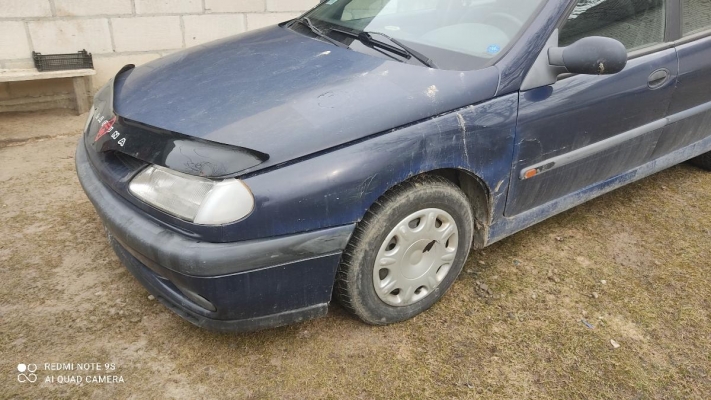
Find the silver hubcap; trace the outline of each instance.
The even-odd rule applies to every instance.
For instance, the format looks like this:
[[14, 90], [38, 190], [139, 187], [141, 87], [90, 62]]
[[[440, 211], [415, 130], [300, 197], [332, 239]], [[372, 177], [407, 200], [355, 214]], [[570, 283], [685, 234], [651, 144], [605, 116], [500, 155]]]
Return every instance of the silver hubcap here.
[[375, 290], [379, 298], [386, 303], [393, 306], [405, 306], [418, 302], [430, 294], [446, 277], [454, 260], [458, 246], [458, 230], [455, 222], [450, 214], [440, 209], [430, 208], [416, 212], [399, 222], [388, 235], [379, 249], [373, 271], [373, 281]]

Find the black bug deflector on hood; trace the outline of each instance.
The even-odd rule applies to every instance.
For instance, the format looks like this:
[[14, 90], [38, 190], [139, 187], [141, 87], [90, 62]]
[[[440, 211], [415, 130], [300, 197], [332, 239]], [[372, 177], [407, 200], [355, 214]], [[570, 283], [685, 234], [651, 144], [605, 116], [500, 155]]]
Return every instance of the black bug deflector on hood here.
[[[93, 115], [85, 131], [87, 148], [92, 148], [98, 152], [116, 152], [128, 155], [142, 161], [166, 167], [186, 174], [214, 178], [234, 176], [241, 171], [257, 166], [270, 158], [267, 154], [239, 147], [214, 142], [151, 126], [127, 119], [115, 113], [113, 105], [115, 77], [95, 95]], [[134, 68], [134, 65], [127, 65], [120, 70], [116, 76]]]

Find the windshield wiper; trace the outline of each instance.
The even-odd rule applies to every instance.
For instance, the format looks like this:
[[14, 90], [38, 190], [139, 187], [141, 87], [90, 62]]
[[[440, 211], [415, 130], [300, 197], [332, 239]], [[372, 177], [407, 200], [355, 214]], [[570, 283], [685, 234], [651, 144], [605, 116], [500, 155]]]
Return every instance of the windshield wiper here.
[[[431, 59], [419, 52], [386, 34], [379, 32], [362, 32], [358, 34], [349, 31], [333, 28], [329, 30], [332, 31], [337, 32], [357, 39], [363, 43], [378, 47], [389, 51], [407, 59], [414, 58], [423, 64], [431, 68], [437, 68], [436, 64]], [[397, 48], [379, 40], [373, 38], [372, 35], [377, 35], [385, 37], [391, 42], [398, 46]]]
[[348, 46], [340, 42], [329, 37], [318, 28], [314, 25], [308, 17], [302, 17], [294, 20], [293, 24], [298, 22], [307, 27], [315, 34], [320, 37], [337, 46], [343, 48], [349, 48]]

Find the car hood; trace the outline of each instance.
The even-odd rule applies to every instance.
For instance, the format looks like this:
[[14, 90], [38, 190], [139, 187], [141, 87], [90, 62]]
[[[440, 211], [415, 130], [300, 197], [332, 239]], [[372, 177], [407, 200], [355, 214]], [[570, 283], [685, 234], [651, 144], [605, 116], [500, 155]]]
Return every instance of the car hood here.
[[117, 75], [114, 88], [114, 111], [121, 117], [155, 127], [205, 140], [253, 150], [268, 155], [268, 160], [246, 171], [254, 171], [322, 151], [488, 99], [495, 95], [499, 74], [495, 67], [465, 72], [439, 70], [392, 61], [346, 49], [278, 27], [271, 27], [184, 50]]

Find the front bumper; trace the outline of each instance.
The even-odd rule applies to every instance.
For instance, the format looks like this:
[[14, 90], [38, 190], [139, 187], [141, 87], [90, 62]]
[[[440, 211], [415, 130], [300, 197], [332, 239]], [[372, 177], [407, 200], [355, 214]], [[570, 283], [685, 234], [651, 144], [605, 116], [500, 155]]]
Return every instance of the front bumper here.
[[80, 141], [76, 154], [77, 173], [83, 188], [105, 225], [111, 245], [122, 262], [143, 285], [166, 306], [195, 325], [215, 330], [247, 331], [279, 326], [325, 315], [340, 257], [355, 226], [349, 225], [281, 237], [233, 243], [205, 243], [164, 227], [102, 183], [88, 158], [84, 142]]

